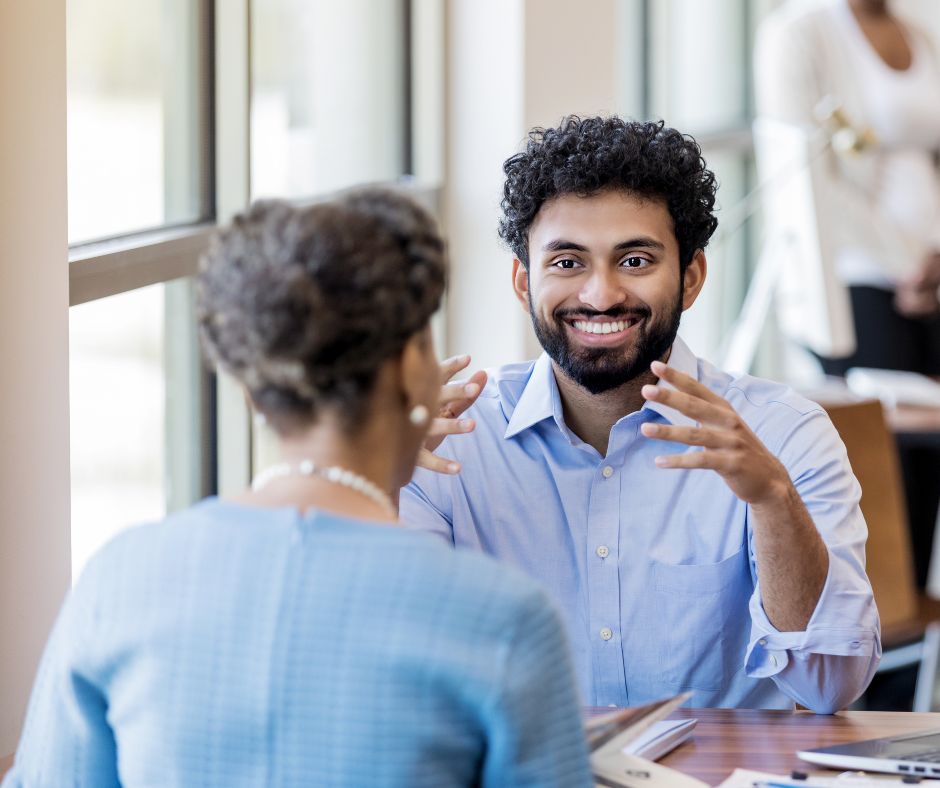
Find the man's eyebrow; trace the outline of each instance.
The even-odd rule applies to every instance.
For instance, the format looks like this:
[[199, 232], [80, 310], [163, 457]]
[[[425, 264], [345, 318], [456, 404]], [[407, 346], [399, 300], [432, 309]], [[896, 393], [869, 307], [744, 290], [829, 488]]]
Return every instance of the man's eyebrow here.
[[[642, 236], [618, 242], [613, 251], [623, 251], [629, 249], [652, 249], [660, 252], [665, 250], [665, 245], [652, 237]], [[589, 248], [582, 244], [562, 238], [549, 241], [543, 246], [543, 251], [550, 253], [561, 251], [569, 251], [588, 252]]]
[[585, 252], [589, 251], [588, 247], [572, 241], [564, 239], [555, 239], [545, 244], [542, 251], [549, 252], [555, 252], [564, 250], [569, 251], [576, 251]]
[[628, 249], [641, 248], [650, 249], [658, 251], [665, 251], [665, 245], [661, 242], [651, 237], [643, 236], [623, 241], [615, 245], [614, 251], [622, 251]]

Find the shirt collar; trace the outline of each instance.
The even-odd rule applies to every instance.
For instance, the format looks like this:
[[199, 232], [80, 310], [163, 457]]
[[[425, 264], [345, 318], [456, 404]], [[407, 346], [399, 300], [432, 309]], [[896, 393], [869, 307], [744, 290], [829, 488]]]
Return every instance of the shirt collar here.
[[[535, 363], [523, 391], [510, 416], [504, 438], [509, 439], [547, 418], [553, 418], [563, 432], [568, 431], [563, 419], [561, 402], [550, 358], [543, 352]], [[698, 362], [691, 350], [679, 336], [674, 341], [667, 365], [698, 380]], [[695, 421], [674, 409], [659, 403], [648, 401], [642, 406], [657, 413], [671, 423], [682, 426], [694, 426]], [[661, 379], [657, 384], [671, 389], [675, 388]]]
[[536, 361], [523, 391], [511, 414], [504, 437], [511, 438], [547, 418], [554, 417], [560, 428], [564, 425], [561, 415], [561, 402], [550, 358], [543, 352]]
[[[677, 336], [673, 344], [669, 358], [667, 362], [667, 366], [698, 380], [698, 361], [696, 357], [682, 339]], [[695, 426], [695, 420], [670, 407], [654, 401], [647, 401], [642, 408], [654, 411], [673, 424], [681, 426]], [[675, 390], [674, 386], [660, 379], [657, 384], [662, 387]]]

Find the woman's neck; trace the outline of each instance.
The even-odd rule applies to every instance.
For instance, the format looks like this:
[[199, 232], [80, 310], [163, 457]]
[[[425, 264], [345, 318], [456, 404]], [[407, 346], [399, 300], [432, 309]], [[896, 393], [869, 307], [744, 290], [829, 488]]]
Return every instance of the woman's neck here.
[[876, 17], [888, 17], [889, 13], [887, 0], [848, 0], [850, 6], [852, 10], [857, 16]]
[[390, 501], [397, 501], [396, 447], [398, 442], [391, 439], [386, 430], [364, 429], [351, 438], [335, 425], [321, 424], [280, 438], [280, 474], [273, 476], [257, 489], [251, 489], [233, 498], [236, 502], [255, 506], [275, 508], [290, 507], [301, 511], [320, 509], [351, 518], [392, 522], [397, 519], [386, 504], [357, 489], [328, 479], [318, 474], [304, 473], [300, 464], [309, 460], [318, 469], [335, 467], [348, 471], [365, 480], [389, 496]]

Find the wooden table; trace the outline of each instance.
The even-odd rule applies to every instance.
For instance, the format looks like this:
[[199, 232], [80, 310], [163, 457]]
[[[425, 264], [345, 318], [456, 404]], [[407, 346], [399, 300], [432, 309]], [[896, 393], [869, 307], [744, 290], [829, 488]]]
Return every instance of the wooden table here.
[[[832, 716], [823, 716], [805, 712], [729, 709], [680, 709], [671, 718], [694, 718], [698, 720], [691, 739], [661, 760], [663, 764], [698, 778], [711, 785], [719, 784], [738, 767], [787, 775], [792, 769], [809, 770], [813, 767], [796, 758], [795, 751], [859, 740], [940, 728], [940, 714], [889, 712], [841, 712]], [[0, 759], [0, 778], [12, 764], [12, 757]]]
[[830, 716], [816, 715], [810, 712], [730, 709], [680, 709], [671, 716], [676, 719], [693, 717], [698, 720], [691, 739], [661, 760], [663, 764], [698, 778], [711, 785], [719, 784], [738, 767], [786, 775], [795, 769], [807, 771], [815, 768], [795, 758], [795, 751], [867, 739], [927, 730], [940, 730], [940, 713], [868, 712], [843, 712]]

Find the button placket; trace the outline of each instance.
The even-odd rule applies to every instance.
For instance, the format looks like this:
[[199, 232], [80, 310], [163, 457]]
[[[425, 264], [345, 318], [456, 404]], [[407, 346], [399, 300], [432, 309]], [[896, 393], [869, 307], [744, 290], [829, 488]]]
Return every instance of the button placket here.
[[612, 436], [612, 444], [607, 456], [594, 465], [586, 533], [589, 618], [592, 636], [595, 683], [598, 688], [596, 702], [601, 705], [614, 701], [621, 706], [627, 702], [623, 657], [620, 642], [620, 582], [617, 555], [621, 515], [620, 509], [621, 493], [620, 476], [617, 472], [619, 452]]

